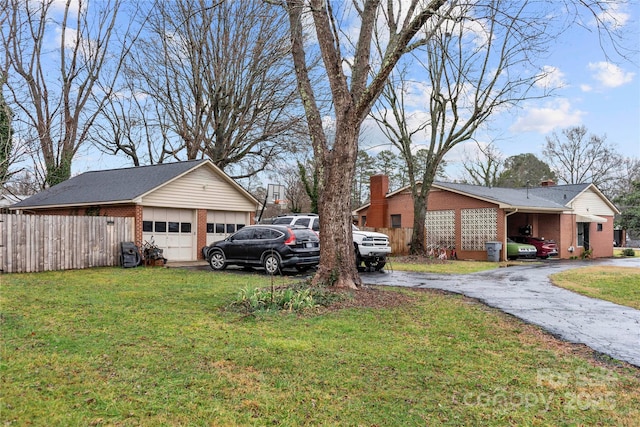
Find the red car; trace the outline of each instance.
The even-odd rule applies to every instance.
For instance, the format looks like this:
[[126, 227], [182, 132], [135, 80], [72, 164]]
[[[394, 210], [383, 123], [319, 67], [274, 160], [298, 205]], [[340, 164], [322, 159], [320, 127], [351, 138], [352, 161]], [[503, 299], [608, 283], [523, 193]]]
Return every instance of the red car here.
[[516, 242], [528, 244], [535, 246], [537, 250], [536, 257], [547, 258], [551, 256], [558, 256], [558, 252], [556, 243], [552, 240], [544, 240], [543, 238], [528, 236], [514, 236], [509, 237]]

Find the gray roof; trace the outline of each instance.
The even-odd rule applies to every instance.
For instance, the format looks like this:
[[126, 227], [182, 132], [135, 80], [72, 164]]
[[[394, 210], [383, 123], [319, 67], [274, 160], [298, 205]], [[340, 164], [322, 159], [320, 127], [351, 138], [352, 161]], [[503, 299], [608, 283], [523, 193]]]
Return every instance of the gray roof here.
[[465, 194], [511, 207], [528, 208], [551, 210], [563, 210], [567, 209], [567, 204], [592, 184], [561, 185], [548, 187], [520, 188], [486, 187], [476, 185], [452, 183], [438, 182], [434, 182], [434, 186]]
[[68, 206], [92, 204], [117, 203], [130, 202], [139, 197], [198, 166], [210, 160], [195, 160], [186, 162], [168, 163], [146, 166], [86, 172], [47, 189], [10, 207], [13, 208], [26, 208], [52, 206]]

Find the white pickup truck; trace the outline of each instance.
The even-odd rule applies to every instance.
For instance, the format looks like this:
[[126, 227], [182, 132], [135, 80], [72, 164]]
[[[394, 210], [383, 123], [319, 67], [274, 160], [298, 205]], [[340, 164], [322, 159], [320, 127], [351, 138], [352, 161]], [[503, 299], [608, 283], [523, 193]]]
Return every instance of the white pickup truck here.
[[356, 266], [360, 268], [363, 262], [367, 270], [379, 271], [386, 265], [386, 258], [391, 252], [391, 248], [388, 236], [382, 233], [359, 230], [355, 225], [352, 230], [356, 259]]
[[[391, 253], [391, 249], [388, 236], [382, 233], [359, 230], [356, 226], [353, 226], [353, 238], [356, 260], [356, 265], [359, 269], [364, 264], [367, 270], [372, 270], [379, 271], [386, 265], [386, 257]], [[319, 219], [317, 214], [286, 214], [274, 218], [269, 222], [274, 224], [293, 225], [301, 225], [319, 232]]]

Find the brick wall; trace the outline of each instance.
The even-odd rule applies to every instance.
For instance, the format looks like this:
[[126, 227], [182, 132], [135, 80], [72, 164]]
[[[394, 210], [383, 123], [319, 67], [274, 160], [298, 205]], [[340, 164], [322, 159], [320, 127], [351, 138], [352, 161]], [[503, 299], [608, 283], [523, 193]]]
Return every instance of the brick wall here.
[[606, 223], [601, 224], [602, 228], [598, 231], [598, 223], [590, 223], [589, 232], [589, 239], [590, 249], [593, 249], [592, 257], [596, 258], [607, 257], [613, 257], [613, 233], [614, 235], [613, 226], [614, 218], [610, 215], [607, 219]]
[[388, 200], [388, 215], [390, 220], [391, 215], [401, 215], [401, 227], [406, 228], [412, 228], [414, 224], [413, 198], [410, 190], [406, 190], [400, 193], [396, 194]]
[[198, 209], [197, 212], [197, 259], [203, 259], [201, 248], [206, 246], [207, 234], [206, 236], [207, 213], [207, 209]]

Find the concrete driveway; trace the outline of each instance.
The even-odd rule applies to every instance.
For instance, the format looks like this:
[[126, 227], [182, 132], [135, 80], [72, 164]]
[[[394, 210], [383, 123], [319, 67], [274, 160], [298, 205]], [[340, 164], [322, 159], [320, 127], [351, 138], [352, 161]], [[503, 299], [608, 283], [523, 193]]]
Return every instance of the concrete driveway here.
[[465, 275], [446, 275], [393, 271], [361, 273], [364, 284], [440, 289], [472, 297], [532, 324], [538, 325], [552, 334], [569, 342], [582, 343], [597, 351], [640, 367], [640, 311], [601, 300], [580, 295], [552, 285], [549, 279], [549, 275], [568, 269], [594, 265], [609, 265], [640, 268], [640, 258], [606, 259], [582, 261], [561, 261], [557, 260], [505, 268]]

